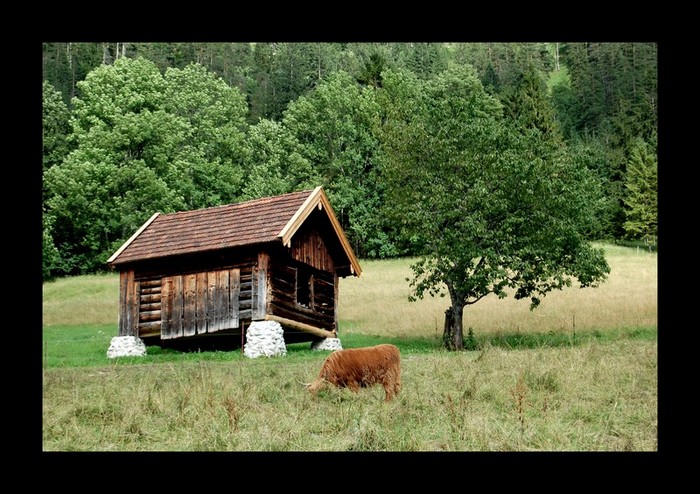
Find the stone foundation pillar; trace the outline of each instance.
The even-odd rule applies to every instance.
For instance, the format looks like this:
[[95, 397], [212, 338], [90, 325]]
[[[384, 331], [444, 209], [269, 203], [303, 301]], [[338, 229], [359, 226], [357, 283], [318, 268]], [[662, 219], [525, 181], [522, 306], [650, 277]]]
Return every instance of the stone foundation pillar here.
[[244, 355], [249, 358], [283, 356], [287, 353], [286, 347], [283, 336], [283, 328], [278, 322], [272, 321], [253, 321], [246, 331], [246, 342], [244, 348]]
[[110, 358], [136, 356], [145, 356], [147, 353], [145, 344], [141, 339], [135, 336], [116, 336], [111, 339], [110, 347], [107, 351], [107, 357]]
[[333, 351], [343, 349], [339, 338], [327, 338], [316, 342], [312, 342], [311, 347], [312, 350], [319, 350], [317, 351], [326, 350]]

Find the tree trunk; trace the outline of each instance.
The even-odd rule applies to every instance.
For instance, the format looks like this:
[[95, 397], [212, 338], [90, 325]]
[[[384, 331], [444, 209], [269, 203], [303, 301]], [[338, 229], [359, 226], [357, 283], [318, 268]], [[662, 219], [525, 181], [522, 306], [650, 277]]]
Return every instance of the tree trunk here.
[[75, 94], [75, 88], [76, 84], [75, 77], [75, 67], [72, 61], [73, 56], [72, 49], [72, 43], [68, 42], [67, 45], [67, 52], [69, 67], [71, 75], [71, 92], [70, 97], [71, 101]]
[[105, 64], [109, 64], [111, 61], [109, 54], [108, 43], [103, 42], [102, 45], [102, 63]]
[[464, 347], [462, 323], [463, 325], [463, 307], [461, 304], [457, 303], [445, 311], [445, 318], [443, 339], [443, 343], [446, 349], [451, 350], [462, 350]]
[[453, 333], [454, 319], [454, 311], [452, 307], [449, 307], [445, 312], [444, 328], [443, 337], [443, 346], [449, 350], [452, 350]]

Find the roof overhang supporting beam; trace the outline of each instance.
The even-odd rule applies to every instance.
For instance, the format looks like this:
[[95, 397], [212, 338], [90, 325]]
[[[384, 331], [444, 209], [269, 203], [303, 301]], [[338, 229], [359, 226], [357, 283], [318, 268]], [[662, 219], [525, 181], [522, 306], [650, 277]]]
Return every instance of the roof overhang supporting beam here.
[[111, 263], [136, 239], [160, 214], [160, 212], [156, 212], [116, 251], [107, 261], [107, 265]]

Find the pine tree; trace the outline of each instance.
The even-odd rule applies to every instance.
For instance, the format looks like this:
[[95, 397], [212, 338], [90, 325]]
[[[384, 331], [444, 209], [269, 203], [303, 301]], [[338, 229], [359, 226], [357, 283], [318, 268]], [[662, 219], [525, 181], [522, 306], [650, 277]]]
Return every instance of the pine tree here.
[[627, 167], [624, 196], [625, 216], [624, 228], [628, 237], [634, 239], [642, 238], [655, 240], [658, 232], [658, 212], [657, 203], [658, 171], [655, 139], [649, 143], [638, 137], [632, 147]]

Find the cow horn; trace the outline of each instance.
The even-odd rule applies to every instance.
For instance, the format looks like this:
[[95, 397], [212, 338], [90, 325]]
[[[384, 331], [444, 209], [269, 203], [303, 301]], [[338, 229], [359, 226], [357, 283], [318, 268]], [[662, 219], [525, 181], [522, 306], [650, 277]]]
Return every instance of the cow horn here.
[[309, 382], [310, 383], [305, 383], [297, 380], [298, 383], [306, 387], [308, 387], [312, 384]]

